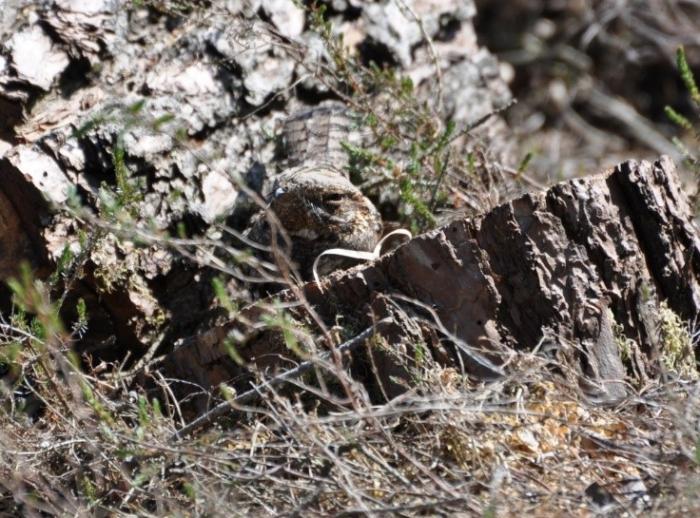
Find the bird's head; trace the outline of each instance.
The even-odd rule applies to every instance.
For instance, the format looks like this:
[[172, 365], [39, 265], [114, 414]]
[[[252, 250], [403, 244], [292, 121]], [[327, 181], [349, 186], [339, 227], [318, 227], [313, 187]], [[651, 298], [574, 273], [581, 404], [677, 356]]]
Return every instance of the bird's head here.
[[348, 179], [332, 169], [299, 167], [285, 172], [276, 179], [269, 196], [270, 206], [290, 236], [337, 243], [340, 247], [359, 231], [381, 233], [381, 221], [378, 213], [370, 201]]

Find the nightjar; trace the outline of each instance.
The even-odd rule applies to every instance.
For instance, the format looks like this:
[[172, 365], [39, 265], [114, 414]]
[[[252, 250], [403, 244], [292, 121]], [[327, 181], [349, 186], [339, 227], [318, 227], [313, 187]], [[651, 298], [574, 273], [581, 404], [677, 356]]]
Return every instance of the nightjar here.
[[[341, 102], [327, 101], [315, 107], [295, 113], [285, 121], [281, 136], [280, 165], [281, 172], [272, 178], [265, 197], [268, 204], [267, 210], [272, 211], [292, 242], [289, 257], [296, 263], [303, 280], [311, 279], [314, 260], [323, 252], [331, 247], [370, 252], [381, 238], [382, 224], [380, 214], [373, 204], [349, 179], [344, 169], [347, 164], [347, 154], [343, 148], [343, 142], [356, 142], [351, 114]], [[264, 210], [253, 217], [246, 238], [268, 246], [271, 239], [270, 219]], [[337, 269], [352, 266], [357, 260], [328, 255], [321, 258], [317, 272], [322, 275]], [[278, 238], [278, 244], [282, 245], [285, 241]]]
[[[291, 240], [290, 258], [297, 264], [304, 281], [311, 278], [311, 267], [317, 256], [327, 249], [334, 248], [367, 251], [372, 250], [381, 237], [382, 223], [379, 213], [370, 200], [343, 175], [336, 170], [325, 166], [299, 166], [287, 170], [276, 177], [268, 196], [269, 206]], [[255, 242], [270, 244], [271, 234], [267, 215], [263, 212], [254, 217], [247, 237]], [[322, 275], [338, 269], [351, 266], [354, 261], [346, 258], [330, 256], [322, 258], [317, 272]]]

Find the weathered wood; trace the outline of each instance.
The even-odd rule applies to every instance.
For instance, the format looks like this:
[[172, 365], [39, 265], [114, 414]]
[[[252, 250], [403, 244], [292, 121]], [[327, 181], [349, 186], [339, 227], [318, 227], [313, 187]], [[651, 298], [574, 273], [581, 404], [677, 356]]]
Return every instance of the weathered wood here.
[[[438, 333], [477, 351], [480, 356], [465, 354], [457, 346], [446, 352], [422, 325], [412, 331], [388, 332], [390, 346], [423, 343], [435, 357], [478, 375], [488, 374], [477, 359], [487, 357], [496, 362], [504, 346], [530, 350], [546, 341], [547, 348], [559, 350], [579, 371], [576, 381], [594, 397], [612, 401], [625, 395], [625, 384], [633, 372], [645, 377], [658, 374], [661, 349], [654, 312], [662, 300], [686, 320], [698, 316], [698, 235], [671, 159], [664, 157], [654, 163], [629, 161], [606, 173], [556, 185], [545, 192], [531, 193], [500, 206], [481, 217], [457, 221], [416, 238], [374, 263], [325, 278], [320, 287], [313, 282], [304, 286], [304, 296], [314, 310], [330, 327], [340, 315], [362, 327], [388, 312], [387, 302], [422, 322], [439, 319]], [[258, 322], [259, 306], [243, 311], [243, 318], [190, 339], [167, 358], [164, 368], [169, 377], [192, 381], [206, 391], [225, 381], [234, 383], [246, 373], [246, 368], [231, 361], [221, 345], [229, 337], [243, 359], [254, 363], [276, 339], [273, 332], [249, 336], [245, 342], [235, 339], [246, 327], [241, 321]], [[631, 339], [640, 345], [635, 357], [622, 359], [618, 346], [622, 339]], [[288, 311], [301, 322], [313, 321], [302, 305]], [[283, 347], [274, 346], [275, 353], [289, 356]], [[281, 294], [281, 300], [293, 301], [292, 293]]]

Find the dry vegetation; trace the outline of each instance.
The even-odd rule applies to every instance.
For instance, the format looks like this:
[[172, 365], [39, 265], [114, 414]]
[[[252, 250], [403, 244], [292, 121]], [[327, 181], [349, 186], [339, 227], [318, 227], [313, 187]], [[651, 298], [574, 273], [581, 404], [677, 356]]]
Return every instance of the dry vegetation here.
[[[178, 441], [172, 436], [183, 423], [176, 410], [172, 416], [157, 403], [103, 376], [83, 374], [70, 367], [55, 337], [31, 340], [44, 362], [25, 362], [22, 375], [33, 380], [24, 401], [40, 399], [47, 409], [39, 422], [30, 423], [23, 411], [7, 409], [2, 430], [4, 505], [5, 512], [64, 514], [83, 513], [192, 514], [446, 514], [458, 511], [490, 516], [526, 513], [586, 515], [613, 509], [637, 513], [697, 512], [697, 424], [700, 395], [695, 381], [673, 376], [635, 388], [635, 396], [612, 408], [592, 404], [567, 379], [565, 364], [543, 351], [511, 354], [506, 363], [508, 376], [491, 383], [475, 383], [455, 370], [424, 361], [413, 369], [415, 385], [400, 397], [384, 405], [371, 404], [364, 388], [331, 362], [318, 357], [310, 357], [329, 385], [338, 383], [343, 389], [320, 390], [313, 379], [292, 382], [282, 393], [260, 384], [258, 404], [237, 408], [213, 428]], [[315, 394], [315, 405], [300, 394]], [[63, 370], [48, 366], [64, 364]]]
[[[28, 272], [10, 282], [14, 308], [0, 320], [2, 394], [0, 420], [0, 512], [10, 515], [420, 515], [563, 515], [622, 514], [693, 515], [700, 512], [700, 386], [693, 356], [697, 337], [694, 323], [683, 322], [669, 309], [663, 315], [662, 331], [666, 347], [661, 378], [636, 381], [628, 398], [614, 406], [600, 404], [585, 394], [565, 357], [578, 344], [543, 341], [535, 351], [504, 351], [503, 377], [482, 381], [421, 355], [421, 343], [407, 356], [394, 359], [410, 372], [412, 382], [401, 395], [387, 402], [353, 378], [349, 358], [337, 349], [363, 332], [347, 322], [321, 333], [298, 327], [273, 303], [275, 318], [263, 324], [280, 332], [285, 346], [310, 368], [298, 377], [274, 384], [272, 374], [259, 370], [246, 388], [254, 391], [241, 400], [241, 387], [222, 387], [222, 396], [231, 404], [219, 419], [188, 434], [177, 434], [193, 418], [190, 410], [174, 396], [168, 380], [157, 374], [158, 358], [166, 352], [157, 336], [144, 356], [94, 364], [72, 352], [85, 330], [88, 309], [79, 300], [69, 322], [59, 317], [73, 283], [81, 278], [85, 255], [66, 256], [52, 276], [40, 282]], [[335, 95], [353, 107], [373, 144], [363, 149], [347, 148], [364, 191], [398, 225], [417, 232], [433, 227], [446, 217], [488, 210], [508, 192], [532, 187], [608, 155], [644, 146], [648, 127], [664, 133], [669, 142], [675, 131], [653, 116], [604, 144], [607, 132], [616, 132], [625, 121], [591, 130], [581, 116], [590, 114], [579, 96], [581, 82], [597, 80], [633, 100], [638, 90], [614, 82], [608, 63], [595, 61], [610, 46], [619, 50], [629, 37], [637, 49], [648, 50], [644, 35], [630, 34], [624, 28], [637, 27], [641, 16], [633, 5], [625, 12], [613, 11], [619, 2], [597, 2], [583, 27], [576, 21], [579, 11], [553, 8], [556, 18], [524, 1], [513, 2], [514, 13], [530, 13], [534, 27], [556, 29], [547, 38], [561, 38], [554, 56], [523, 49], [516, 70], [527, 68], [520, 105], [511, 117], [516, 130], [547, 136], [532, 159], [532, 137], [522, 137], [514, 166], [502, 163], [471, 132], [475, 127], [457, 127], [441, 119], [435, 107], [421, 101], [412, 83], [390, 71], [363, 65], [334, 40], [320, 10], [315, 21], [330, 57], [324, 68], [311, 70]], [[96, 214], [75, 203], [64, 211], [96, 234], [81, 237], [83, 250], [115, 236], [149, 246], [160, 246], [216, 271], [219, 319], [233, 316], [255, 295], [249, 277], [295, 285], [293, 268], [279, 250], [268, 265], [221, 238], [230, 228], [212, 238], [154, 232], [133, 220], [138, 186], [131, 181], [117, 141], [113, 159], [116, 185], [104, 191], [102, 210]], [[668, 24], [685, 6], [672, 1], [654, 16], [644, 15], [662, 55], [675, 52], [683, 27]], [[564, 76], [571, 81], [563, 93], [566, 102], [543, 116], [541, 93], [558, 94]], [[146, 120], [136, 105], [126, 112], [128, 123], [161, 129], [166, 120]], [[575, 167], [558, 158], [583, 138], [587, 146]], [[581, 35], [600, 46], [590, 56], [568, 44]], [[482, 1], [482, 22], [511, 27]], [[682, 112], [693, 103], [676, 102], [683, 94], [676, 92], [660, 101]], [[678, 84], [673, 62], [665, 61], [664, 77], [669, 84]], [[144, 365], [152, 376], [148, 392], [136, 382]], [[299, 60], [301, 50], [280, 38], [279, 47]], [[146, 8], [175, 15], [176, 7], [157, 4]], [[697, 62], [697, 41], [688, 53], [691, 69]], [[562, 60], [577, 71], [575, 80], [559, 66]], [[398, 196], [382, 192], [392, 182], [400, 187]], [[102, 122], [93, 120], [79, 130], [89, 131]], [[379, 338], [359, 347], [383, 347]], [[512, 36], [541, 37], [512, 29]], [[553, 142], [565, 143], [552, 155]], [[688, 147], [697, 142], [684, 134]], [[620, 339], [621, 350], [633, 346]], [[320, 352], [330, 344], [333, 354]]]

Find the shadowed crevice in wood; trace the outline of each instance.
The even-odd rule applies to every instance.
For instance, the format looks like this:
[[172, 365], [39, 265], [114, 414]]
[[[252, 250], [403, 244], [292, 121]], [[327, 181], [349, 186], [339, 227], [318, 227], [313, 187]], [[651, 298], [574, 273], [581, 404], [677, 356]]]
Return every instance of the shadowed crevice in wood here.
[[672, 161], [667, 157], [663, 157], [655, 163], [629, 161], [620, 165], [613, 177], [621, 186], [629, 205], [633, 223], [654, 279], [664, 298], [668, 299], [669, 306], [683, 318], [694, 319], [700, 309], [700, 287], [697, 282], [700, 269], [700, 245], [696, 229], [692, 223], [692, 213], [681, 187]]
[[[51, 267], [46, 236], [43, 232], [47, 222], [51, 219], [48, 203], [33, 184], [34, 179], [43, 176], [44, 172], [22, 161], [22, 153], [18, 152], [0, 159], [0, 190], [2, 194], [0, 200], [3, 223], [2, 236], [0, 240], [5, 241], [0, 252], [0, 271], [3, 279], [17, 274], [21, 262], [27, 262], [39, 276], [48, 275]], [[31, 168], [31, 172], [23, 170], [23, 166]], [[40, 168], [42, 164], [36, 164]]]

